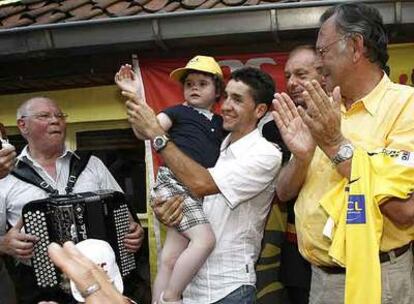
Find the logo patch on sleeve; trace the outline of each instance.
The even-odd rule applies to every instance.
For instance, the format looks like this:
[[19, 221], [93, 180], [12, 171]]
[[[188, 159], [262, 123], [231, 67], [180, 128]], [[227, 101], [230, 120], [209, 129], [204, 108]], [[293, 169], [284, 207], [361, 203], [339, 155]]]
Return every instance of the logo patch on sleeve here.
[[401, 151], [397, 160], [397, 162], [398, 164], [410, 167], [414, 167], [414, 153], [412, 152], [405, 151]]
[[347, 224], [362, 224], [366, 223], [366, 217], [365, 200], [365, 196], [363, 195], [349, 195], [347, 213]]

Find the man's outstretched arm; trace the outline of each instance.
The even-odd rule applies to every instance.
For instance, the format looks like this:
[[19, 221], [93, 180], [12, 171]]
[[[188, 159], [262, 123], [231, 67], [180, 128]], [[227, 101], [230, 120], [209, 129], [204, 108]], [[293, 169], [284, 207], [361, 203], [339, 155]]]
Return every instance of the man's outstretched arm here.
[[[186, 185], [193, 194], [198, 197], [203, 197], [212, 194], [219, 193], [219, 190], [208, 170], [182, 152], [171, 140], [160, 152], [161, 155], [165, 163], [168, 167], [183, 184]], [[139, 101], [126, 101], [128, 120], [132, 124], [132, 128], [141, 134], [147, 139], [154, 140], [155, 137], [167, 134], [166, 133], [160, 124], [154, 112], [146, 103]], [[124, 96], [129, 97], [128, 92], [123, 92]]]

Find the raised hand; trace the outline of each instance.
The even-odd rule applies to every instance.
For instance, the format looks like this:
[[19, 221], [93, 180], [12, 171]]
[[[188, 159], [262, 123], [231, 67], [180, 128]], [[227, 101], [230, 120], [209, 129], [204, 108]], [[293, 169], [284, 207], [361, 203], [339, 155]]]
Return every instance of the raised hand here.
[[0, 122], [0, 179], [4, 177], [13, 169], [15, 162], [16, 158], [16, 154], [14, 146], [13, 146], [8, 142], [4, 125]]
[[340, 112], [341, 96], [339, 86], [334, 89], [332, 99], [326, 94], [317, 81], [313, 80], [313, 81], [304, 83], [306, 91], [302, 92], [308, 109], [299, 108], [298, 111], [302, 119], [309, 129], [318, 146], [330, 157], [332, 153], [335, 153], [339, 145], [343, 143], [345, 139], [341, 132], [341, 116]]
[[[89, 286], [97, 285], [99, 288], [85, 298], [86, 304], [102, 304], [106, 303], [119, 304], [131, 303], [123, 297], [114, 286], [108, 276], [101, 267], [95, 264], [80, 252], [72, 242], [67, 242], [62, 246], [52, 242], [48, 247], [48, 253], [53, 263], [63, 271], [76, 285], [78, 289], [84, 291], [91, 287]], [[55, 302], [42, 302], [50, 304]]]
[[291, 98], [285, 93], [276, 93], [274, 97], [273, 104], [275, 110], [272, 113], [273, 117], [285, 143], [289, 149], [295, 156], [298, 160], [308, 161], [312, 158], [316, 145], [316, 144], [308, 128], [301, 118], [295, 105]]
[[8, 145], [8, 146], [4, 145], [2, 149], [0, 149], [0, 179], [6, 176], [13, 168], [15, 163], [16, 155], [15, 149], [12, 145]]
[[119, 88], [123, 91], [126, 91], [138, 94], [140, 97], [142, 94], [142, 89], [139, 81], [136, 74], [134, 72], [131, 65], [127, 64], [121, 66], [120, 70], [116, 73], [115, 78], [115, 82]]

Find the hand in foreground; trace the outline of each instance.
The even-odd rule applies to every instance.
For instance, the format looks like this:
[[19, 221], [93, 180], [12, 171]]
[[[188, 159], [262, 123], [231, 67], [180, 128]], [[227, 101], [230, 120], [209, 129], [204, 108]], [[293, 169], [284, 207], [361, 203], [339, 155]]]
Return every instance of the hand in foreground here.
[[274, 110], [272, 114], [276, 124], [282, 136], [283, 140], [289, 149], [295, 156], [299, 160], [307, 161], [311, 159], [315, 150], [316, 144], [308, 128], [301, 118], [293, 101], [286, 93], [276, 93], [273, 102]]
[[156, 199], [152, 206], [154, 212], [159, 221], [168, 227], [172, 227], [177, 225], [181, 222], [183, 215], [182, 211], [183, 209], [183, 204], [184, 198], [181, 196], [174, 196], [164, 201]]
[[30, 259], [33, 255], [34, 243], [38, 241], [38, 237], [28, 234], [24, 233], [20, 231], [23, 226], [23, 222], [21, 217], [16, 225], [9, 230], [4, 236], [0, 238], [0, 252], [13, 256], [20, 259]]
[[298, 112], [309, 129], [318, 146], [328, 155], [334, 151], [334, 155], [339, 145], [343, 143], [345, 139], [341, 132], [341, 114], [340, 112], [341, 96], [339, 87], [336, 87], [333, 92], [333, 100], [328, 96], [317, 81], [313, 80], [313, 81], [305, 83], [305, 90], [303, 94], [307, 107], [307, 109], [300, 107], [298, 108]]
[[15, 163], [16, 155], [15, 148], [11, 145], [6, 146], [8, 147], [4, 146], [1, 150], [0, 148], [0, 179], [6, 176], [13, 168]]
[[135, 133], [138, 133], [146, 139], [151, 139], [158, 135], [166, 134], [161, 126], [153, 110], [141, 99], [136, 97], [136, 94], [131, 93], [123, 90], [122, 95], [129, 99], [126, 103], [127, 112], [128, 120], [132, 127]]
[[137, 223], [132, 220], [130, 220], [129, 231], [129, 233], [125, 235], [124, 244], [128, 251], [134, 253], [138, 251], [138, 250], [141, 246], [144, 239], [144, 231], [142, 227]]
[[121, 90], [122, 91], [126, 91], [138, 94], [140, 97], [142, 93], [142, 90], [141, 85], [137, 76], [134, 72], [131, 66], [132, 65], [127, 64], [126, 65], [122, 65], [119, 71], [115, 74], [115, 79], [114, 77], [115, 82], [117, 85]]
[[96, 265], [82, 254], [79, 251], [72, 242], [66, 242], [63, 247], [55, 243], [51, 243], [48, 247], [48, 253], [53, 263], [63, 271], [77, 286], [78, 290], [85, 291], [92, 286], [98, 286], [95, 291], [85, 298], [87, 304], [121, 304], [126, 303], [125, 299], [116, 289], [110, 281], [109, 278], [102, 268]]

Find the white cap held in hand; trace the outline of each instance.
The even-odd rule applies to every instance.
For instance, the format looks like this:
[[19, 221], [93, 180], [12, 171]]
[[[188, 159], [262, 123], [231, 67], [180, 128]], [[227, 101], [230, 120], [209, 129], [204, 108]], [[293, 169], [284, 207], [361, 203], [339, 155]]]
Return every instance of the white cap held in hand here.
[[[117, 290], [122, 294], [123, 292], [123, 283], [119, 268], [116, 262], [115, 254], [111, 246], [106, 242], [102, 240], [92, 239], [87, 239], [76, 244], [77, 249], [84, 255], [99, 266], [105, 271]], [[70, 283], [73, 297], [79, 302], [85, 302], [85, 300], [72, 280]]]

